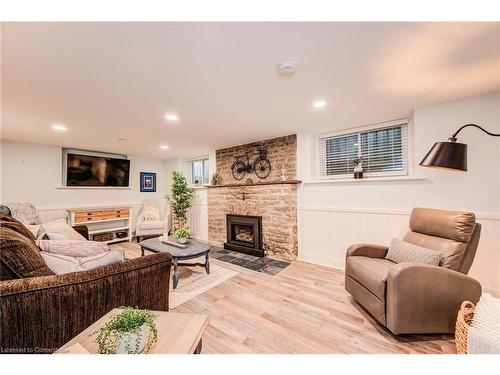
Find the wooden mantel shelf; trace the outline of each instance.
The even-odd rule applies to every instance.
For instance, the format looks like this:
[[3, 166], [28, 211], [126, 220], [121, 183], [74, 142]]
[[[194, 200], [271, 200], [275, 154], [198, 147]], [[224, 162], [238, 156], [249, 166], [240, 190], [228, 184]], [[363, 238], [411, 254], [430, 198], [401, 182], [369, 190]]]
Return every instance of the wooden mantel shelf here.
[[283, 181], [279, 180], [280, 181], [267, 181], [251, 183], [252, 184], [244, 183], [225, 184], [219, 185], [206, 185], [207, 188], [216, 188], [237, 187], [249, 187], [267, 185], [278, 185], [282, 184], [293, 185], [301, 184], [303, 182], [300, 180], [287, 180]]

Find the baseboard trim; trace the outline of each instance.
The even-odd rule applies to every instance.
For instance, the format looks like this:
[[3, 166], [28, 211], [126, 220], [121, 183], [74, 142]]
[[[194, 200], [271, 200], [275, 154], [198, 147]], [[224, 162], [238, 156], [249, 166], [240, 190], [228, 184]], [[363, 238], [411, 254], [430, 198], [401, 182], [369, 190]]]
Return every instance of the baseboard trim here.
[[297, 259], [298, 260], [310, 263], [344, 270], [345, 264], [345, 259], [329, 257], [317, 254], [305, 253], [301, 254], [299, 250], [299, 253]]

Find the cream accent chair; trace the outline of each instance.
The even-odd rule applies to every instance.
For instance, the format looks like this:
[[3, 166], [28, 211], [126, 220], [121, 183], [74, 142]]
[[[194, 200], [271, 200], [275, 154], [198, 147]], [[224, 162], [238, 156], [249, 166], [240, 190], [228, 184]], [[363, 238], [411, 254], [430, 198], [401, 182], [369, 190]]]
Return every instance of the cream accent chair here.
[[[172, 224], [170, 205], [164, 200], [152, 199], [147, 199], [143, 204], [139, 213], [136, 224], [136, 229], [135, 231], [137, 242], [140, 242], [144, 237], [151, 236], [158, 236], [170, 231]], [[159, 211], [161, 219], [152, 221], [145, 218], [145, 212], [147, 208], [153, 208]]]

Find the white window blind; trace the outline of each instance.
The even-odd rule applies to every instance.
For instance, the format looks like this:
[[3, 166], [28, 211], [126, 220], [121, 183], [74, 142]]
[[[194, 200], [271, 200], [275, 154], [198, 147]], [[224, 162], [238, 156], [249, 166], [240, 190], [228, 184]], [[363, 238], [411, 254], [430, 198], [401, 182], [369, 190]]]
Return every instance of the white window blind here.
[[357, 132], [321, 137], [319, 146], [320, 156], [320, 177], [328, 177], [351, 176], [354, 169], [353, 160], [361, 155], [364, 174], [368, 176], [400, 175], [407, 174], [408, 168], [407, 162], [408, 156], [408, 126], [407, 121], [402, 121], [395, 124], [393, 123], [389, 126], [382, 125]]
[[191, 161], [191, 184], [205, 184], [209, 182], [209, 166], [208, 159], [200, 159]]

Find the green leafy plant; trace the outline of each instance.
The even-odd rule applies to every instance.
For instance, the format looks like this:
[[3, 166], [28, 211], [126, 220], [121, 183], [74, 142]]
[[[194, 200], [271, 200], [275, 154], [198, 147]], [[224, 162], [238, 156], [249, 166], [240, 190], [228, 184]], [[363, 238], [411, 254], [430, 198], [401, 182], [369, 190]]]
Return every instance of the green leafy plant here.
[[360, 156], [361, 157], [357, 157], [352, 160], [352, 163], [354, 167], [356, 167], [362, 163], [363, 158]]
[[112, 354], [116, 353], [118, 343], [123, 336], [126, 340], [125, 345], [125, 349], [128, 354], [138, 353], [141, 339], [136, 340], [134, 349], [131, 347], [130, 334], [139, 334], [144, 324], [149, 332], [145, 349], [146, 354], [150, 350], [152, 346], [157, 340], [157, 328], [155, 322], [156, 317], [151, 311], [132, 308], [133, 307], [125, 307], [123, 311], [119, 314], [111, 316], [110, 320], [102, 327], [98, 330], [91, 334], [91, 336], [96, 336], [94, 341], [99, 345], [99, 354]]
[[222, 178], [220, 174], [218, 172], [214, 172], [212, 176], [212, 185], [218, 185], [222, 182]]
[[168, 197], [171, 205], [174, 222], [174, 228], [180, 228], [184, 227], [187, 220], [187, 215], [188, 211], [191, 207], [194, 194], [194, 190], [187, 182], [182, 172], [174, 170], [172, 173], [172, 178], [171, 195]]
[[175, 231], [174, 236], [179, 239], [186, 238], [188, 238], [191, 234], [190, 230], [187, 228], [180, 228]]

